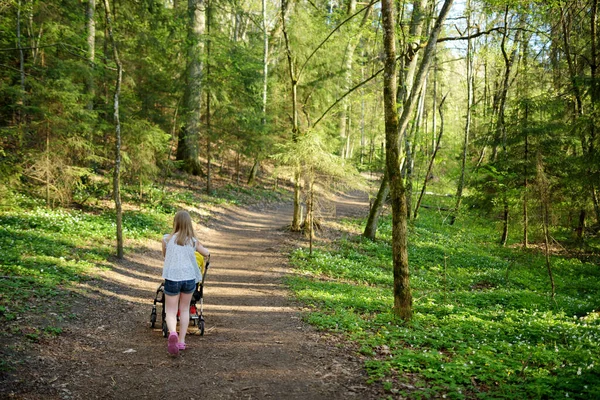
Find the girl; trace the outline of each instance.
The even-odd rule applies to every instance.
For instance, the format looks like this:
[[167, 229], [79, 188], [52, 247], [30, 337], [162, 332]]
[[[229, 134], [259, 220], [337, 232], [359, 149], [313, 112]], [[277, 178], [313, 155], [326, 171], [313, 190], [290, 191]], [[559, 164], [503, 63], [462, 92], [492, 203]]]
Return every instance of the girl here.
[[[170, 354], [177, 355], [179, 351], [185, 349], [185, 338], [189, 322], [189, 311], [191, 299], [197, 283], [202, 279], [199, 270], [194, 253], [196, 250], [205, 257], [209, 256], [210, 252], [198, 242], [195, 236], [190, 215], [185, 211], [178, 211], [174, 217], [172, 234], [163, 235], [162, 246], [163, 257], [165, 258], [162, 276], [165, 280], [164, 284], [166, 323], [169, 330], [168, 345], [167, 349]], [[176, 329], [178, 309], [180, 317], [180, 331], [178, 336]]]

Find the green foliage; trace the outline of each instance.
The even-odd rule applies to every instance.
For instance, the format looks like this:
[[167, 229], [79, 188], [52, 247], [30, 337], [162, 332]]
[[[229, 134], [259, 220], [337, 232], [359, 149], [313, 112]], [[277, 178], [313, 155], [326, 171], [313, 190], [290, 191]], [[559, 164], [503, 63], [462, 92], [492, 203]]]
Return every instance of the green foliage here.
[[353, 166], [343, 162], [341, 158], [331, 153], [331, 144], [321, 132], [313, 130], [302, 135], [295, 140], [283, 145], [277, 146], [277, 152], [271, 157], [281, 165], [289, 168], [293, 177], [293, 172], [299, 169], [312, 180], [319, 174], [339, 179], [350, 186], [355, 187], [359, 187], [364, 181]]
[[[341, 333], [356, 343], [364, 357], [371, 381], [380, 382], [393, 393], [401, 393], [408, 398], [427, 398], [444, 396], [448, 398], [594, 398], [600, 396], [600, 356], [596, 349], [600, 343], [599, 284], [600, 271], [596, 265], [571, 258], [553, 256], [551, 261], [557, 286], [556, 304], [550, 300], [548, 279], [542, 254], [498, 247], [493, 242], [493, 226], [466, 214], [453, 226], [443, 224], [443, 217], [426, 209], [411, 230], [409, 240], [409, 255], [414, 303], [414, 317], [410, 324], [403, 324], [393, 316], [392, 276], [390, 219], [383, 218], [379, 227], [380, 239], [375, 243], [359, 238], [339, 241], [326, 250], [313, 252], [313, 258], [302, 248], [292, 252], [291, 259], [299, 274], [287, 281], [298, 298], [310, 308], [304, 318], [319, 328]], [[361, 224], [350, 220], [347, 224]]]
[[[65, 295], [57, 286], [86, 280], [93, 276], [95, 268], [103, 268], [109, 265], [107, 261], [114, 251], [115, 220], [114, 213], [89, 214], [78, 211], [35, 209], [31, 210], [16, 210], [0, 213], [0, 248], [2, 252], [0, 263], [0, 303], [3, 319], [10, 320], [29, 307], [31, 298], [46, 300]], [[155, 213], [125, 212], [124, 217], [124, 235], [129, 238], [157, 237], [169, 229], [168, 216]]]

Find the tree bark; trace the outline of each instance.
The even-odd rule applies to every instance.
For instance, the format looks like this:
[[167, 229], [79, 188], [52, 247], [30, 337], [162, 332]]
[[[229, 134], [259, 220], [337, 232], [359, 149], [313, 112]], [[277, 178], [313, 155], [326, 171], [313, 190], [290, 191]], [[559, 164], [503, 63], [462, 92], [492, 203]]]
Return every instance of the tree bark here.
[[293, 217], [291, 227], [291, 231], [298, 232], [301, 230], [302, 218], [302, 211], [300, 205], [300, 173], [299, 169], [295, 172], [294, 181], [294, 194]]
[[600, 226], [600, 202], [598, 198], [597, 187], [600, 183], [597, 164], [592, 160], [596, 160], [596, 126], [598, 119], [597, 111], [600, 100], [600, 82], [598, 82], [598, 62], [597, 39], [598, 20], [597, 16], [598, 10], [598, 0], [592, 0], [590, 18], [590, 45], [591, 49], [590, 60], [591, 82], [591, 114], [590, 133], [589, 158], [591, 165], [595, 165], [591, 172], [591, 193], [596, 219], [596, 223]]
[[[405, 135], [412, 114], [433, 58], [439, 35], [444, 21], [450, 10], [453, 0], [445, 0], [431, 33], [410, 94], [399, 119], [395, 108], [396, 90], [395, 73], [395, 43], [394, 20], [391, 1], [382, 1], [382, 17], [384, 29], [384, 46], [386, 54], [385, 65], [391, 76], [387, 76], [384, 71], [384, 96], [386, 135], [386, 163], [390, 181], [390, 189], [392, 209], [392, 244], [394, 264], [394, 313], [404, 320], [409, 320], [412, 315], [412, 296], [409, 283], [409, 276], [407, 246], [407, 214], [405, 190], [400, 171], [400, 152], [399, 139]], [[385, 3], [388, 8], [387, 13], [383, 11]]]
[[440, 116], [440, 131], [437, 137], [437, 141], [432, 154], [424, 180], [424, 181], [414, 212], [414, 219], [417, 219], [418, 215], [418, 211], [420, 207], [426, 188], [429, 177], [431, 173], [437, 152], [438, 152], [441, 140], [444, 131], [443, 106], [444, 101], [445, 103], [446, 96], [444, 96], [438, 108]]
[[384, 100], [386, 143], [386, 169], [389, 176], [392, 208], [392, 241], [394, 288], [394, 313], [399, 317], [407, 321], [412, 318], [412, 296], [410, 287], [407, 245], [407, 226], [405, 190], [400, 173], [399, 123], [396, 108], [396, 58], [394, 5], [392, 0], [381, 0], [382, 10], [383, 41], [385, 54], [384, 73]]
[[[261, 124], [263, 129], [262, 134], [266, 134], [266, 115], [268, 95], [268, 67], [269, 45], [269, 40], [267, 16], [267, 0], [262, 0], [262, 18], [263, 40], [263, 74], [262, 97], [262, 109]], [[254, 185], [259, 169], [260, 171], [261, 153], [260, 151], [256, 158], [248, 178], [247, 185]]]
[[[523, 247], [526, 248], [528, 247], [528, 184], [528, 178], [529, 148], [529, 142], [528, 133], [526, 129], [525, 134], [524, 165], [524, 172], [523, 187], [524, 191], [523, 196]], [[526, 121], [528, 112], [526, 107]]]
[[550, 261], [549, 248], [549, 232], [550, 200], [550, 190], [548, 181], [541, 160], [541, 155], [538, 154], [536, 169], [537, 169], [537, 180], [542, 217], [542, 224], [544, 237], [545, 251], [544, 250], [547, 270], [549, 277], [551, 288], [551, 299], [555, 301], [555, 283]]
[[[288, 64], [288, 70], [291, 84], [292, 114], [292, 140], [296, 141], [298, 137], [299, 133], [297, 97], [297, 88], [298, 80], [291, 52], [285, 19], [286, 10], [288, 9], [287, 0], [283, 0], [281, 4], [281, 12], [282, 28]], [[300, 231], [301, 227], [301, 221], [302, 215], [300, 205], [300, 192], [301, 166], [298, 165], [294, 178], [294, 208], [291, 229], [293, 231]]]
[[21, 28], [21, 0], [19, 0], [17, 4], [17, 46], [19, 50], [19, 61], [20, 83], [20, 90], [18, 99], [17, 116], [18, 123], [22, 122], [24, 118], [25, 94], [25, 69], [24, 52], [22, 47]]
[[89, 111], [94, 109], [94, 97], [95, 93], [94, 82], [94, 73], [93, 75], [95, 59], [95, 20], [94, 16], [95, 12], [95, 0], [88, 0], [86, 10], [87, 32], [87, 57], [89, 65], [89, 75], [86, 81], [86, 92], [89, 98], [87, 107]]
[[309, 239], [312, 245], [312, 240], [314, 236], [314, 206], [313, 202], [314, 198], [313, 194], [314, 186], [314, 172], [311, 167], [311, 171], [306, 178], [305, 182], [306, 186], [306, 217], [304, 221], [304, 235]]
[[363, 236], [373, 241], [374, 241], [376, 237], [377, 227], [378, 220], [384, 204], [387, 197], [389, 193], [389, 181], [388, 176], [386, 171], [383, 176], [381, 181], [380, 188], [377, 193], [375, 200], [371, 208], [363, 234]]
[[[212, 139], [211, 130], [211, 94], [209, 89], [207, 89], [206, 102], [206, 126], [207, 130], [206, 134], [207, 144], [206, 150], [207, 152], [206, 156], [207, 160], [206, 183], [206, 190], [209, 195], [212, 191], [212, 154], [211, 143]], [[210, 0], [206, 0], [206, 31], [207, 35], [206, 48], [206, 78], [207, 82], [210, 82], [210, 71], [211, 43], [210, 33], [211, 23], [211, 4]], [[210, 87], [210, 83], [206, 86]]]
[[[408, 41], [404, 46], [404, 55], [408, 62], [406, 69], [402, 69], [399, 74], [400, 78], [397, 94], [397, 102], [403, 106], [413, 89], [412, 88], [420, 54], [416, 50], [420, 45], [424, 18], [427, 5], [427, 0], [414, 0], [412, 9], [411, 22], [408, 35]], [[412, 150], [412, 144], [417, 127], [418, 111], [413, 123], [413, 127], [410, 131], [406, 131], [404, 136], [406, 160], [404, 174], [406, 185], [407, 217], [411, 218], [412, 202], [413, 178], [414, 154]], [[424, 92], [420, 90], [420, 96], [425, 96]]]
[[111, 19], [109, 0], [103, 0], [105, 5], [106, 23], [109, 36], [113, 49], [113, 54], [114, 60], [117, 66], [117, 76], [115, 89], [113, 106], [114, 110], [115, 136], [115, 163], [113, 177], [113, 195], [115, 203], [116, 217], [117, 253], [117, 258], [123, 259], [123, 244], [122, 221], [122, 207], [120, 193], [120, 177], [121, 155], [121, 128], [119, 116], [119, 102], [122, 80], [122, 67], [116, 42], [114, 37]]
[[457, 187], [455, 207], [449, 220], [450, 225], [454, 224], [461, 205], [465, 181], [466, 164], [468, 152], [469, 139], [471, 126], [471, 116], [473, 104], [473, 82], [474, 78], [473, 69], [473, 46], [472, 39], [469, 37], [471, 33], [471, 1], [467, 0], [466, 6], [467, 18], [466, 34], [469, 38], [467, 42], [466, 67], [467, 91], [467, 105], [462, 154], [461, 163], [461, 172]]
[[187, 80], [184, 95], [184, 104], [186, 111], [186, 123], [179, 135], [176, 159], [183, 162], [183, 170], [194, 175], [201, 175], [202, 171], [198, 156], [201, 121], [203, 70], [204, 66], [202, 60], [204, 49], [202, 36], [205, 32], [205, 19], [204, 0], [188, 0], [188, 32], [187, 36], [189, 44], [187, 59], [188, 69], [186, 78]]
[[[408, 66], [406, 72], [401, 71], [399, 75], [401, 78], [396, 93], [396, 100], [404, 109], [408, 104], [408, 95], [412, 92], [414, 79], [418, 58], [418, 53], [410, 44], [404, 49], [406, 57], [411, 54]], [[368, 222], [362, 235], [372, 240], [375, 240], [378, 223], [378, 219], [382, 211], [383, 206], [389, 192], [389, 177], [385, 173], [380, 188], [375, 201], [369, 212]], [[413, 7], [413, 12], [410, 31], [411, 37], [416, 37], [422, 35], [423, 15], [423, 11], [426, 6], [427, 0], [414, 0]], [[407, 198], [407, 213], [410, 213], [409, 201]], [[407, 138], [407, 149], [411, 142]], [[412, 163], [412, 159], [407, 161]]]
[[[352, 69], [354, 58], [354, 53], [358, 42], [359, 42], [362, 35], [362, 30], [356, 35], [348, 35], [349, 37], [346, 47], [345, 56], [343, 66], [343, 75], [342, 93], [348, 92], [352, 86]], [[351, 132], [347, 125], [349, 117], [349, 103], [345, 98], [342, 102], [339, 117], [339, 133], [342, 145], [341, 148], [341, 158], [348, 158], [349, 156], [348, 146], [349, 142], [349, 136]], [[356, 12], [357, 0], [349, 0], [347, 11], [347, 17], [353, 16]], [[370, 6], [365, 12], [358, 28], [362, 29], [369, 19], [371, 8]]]
[[[510, 84], [510, 77], [513, 65], [516, 58], [521, 32], [519, 29], [515, 34], [514, 43], [510, 56], [508, 54], [506, 50], [506, 44], [508, 24], [508, 13], [509, 9], [506, 5], [504, 24], [505, 28], [502, 39], [501, 46], [502, 53], [505, 65], [504, 73], [499, 95], [498, 109], [496, 127], [496, 137], [502, 141], [502, 152], [505, 163], [508, 158], [507, 139], [505, 117], [505, 113], [507, 97]], [[500, 241], [502, 246], [506, 245], [508, 239], [509, 223], [509, 207], [506, 183], [505, 181], [502, 190], [503, 214], [503, 229]], [[505, 179], [507, 179], [506, 174], [503, 174]]]

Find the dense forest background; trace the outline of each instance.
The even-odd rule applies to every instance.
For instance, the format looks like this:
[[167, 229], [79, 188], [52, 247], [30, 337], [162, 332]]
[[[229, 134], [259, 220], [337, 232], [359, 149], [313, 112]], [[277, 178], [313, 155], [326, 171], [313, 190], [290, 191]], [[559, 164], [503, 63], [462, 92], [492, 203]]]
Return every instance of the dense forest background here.
[[[84, 269], [110, 261], [116, 240], [116, 258], [123, 258], [124, 238], [151, 238], [163, 231], [176, 207], [210, 204], [241, 196], [292, 198], [291, 230], [305, 233], [309, 246], [292, 251], [291, 260], [303, 276], [290, 279], [289, 285], [300, 300], [316, 309], [306, 319], [320, 328], [343, 332], [358, 342], [370, 377], [395, 394], [406, 388], [411, 396], [427, 385], [425, 396], [484, 397], [488, 394], [506, 398], [598, 397], [598, 265], [600, 221], [600, 104], [598, 0], [409, 0], [405, 1], [305, 0], [0, 0], [0, 243], [3, 254], [0, 263], [0, 315], [7, 323], [28, 311], [29, 285], [42, 287], [37, 296], [54, 296], [57, 285], [82, 279]], [[327, 195], [343, 187], [369, 191], [370, 210], [363, 220], [345, 222], [362, 236], [313, 249], [312, 239], [328, 211]], [[419, 294], [414, 310], [411, 284]], [[57, 246], [54, 236], [68, 237]], [[194, 209], [201, 222], [205, 210]]]
[[[382, 85], [383, 55], [381, 7], [376, 3], [339, 2], [165, 1], [115, 1], [110, 10], [107, 2], [86, 1], [5, 1], [1, 2], [0, 105], [2, 202], [22, 192], [44, 198], [49, 206], [85, 203], [112, 193], [115, 175], [123, 185], [136, 187], [140, 197], [153, 191], [169, 173], [180, 169], [205, 178], [208, 193], [217, 167], [231, 165], [244, 175], [235, 182], [252, 182], [263, 163], [278, 164], [281, 177], [288, 176], [308, 191], [316, 173], [342, 180], [356, 180], [353, 170], [383, 172], [385, 140]], [[579, 242], [597, 231], [600, 222], [597, 119], [599, 114], [597, 1], [456, 1], [444, 22], [433, 57], [417, 93], [410, 98], [416, 68], [430, 38], [441, 4], [425, 0], [395, 3], [398, 72], [397, 102], [400, 113], [412, 101], [408, 124], [400, 139], [402, 175], [407, 189], [408, 218], [416, 217], [422, 183], [432, 182], [439, 193], [456, 195], [452, 222], [463, 207], [473, 207], [496, 214], [506, 222], [498, 241], [517, 236], [524, 246], [543, 235], [536, 221], [545, 219], [550, 229], [568, 229]]]

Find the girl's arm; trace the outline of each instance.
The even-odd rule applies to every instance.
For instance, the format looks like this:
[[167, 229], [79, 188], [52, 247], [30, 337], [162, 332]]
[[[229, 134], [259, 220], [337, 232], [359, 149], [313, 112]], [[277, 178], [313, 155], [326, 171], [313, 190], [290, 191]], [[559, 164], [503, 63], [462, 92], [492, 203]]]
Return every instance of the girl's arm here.
[[209, 250], [202, 246], [198, 240], [196, 243], [196, 251], [197, 251], [205, 257], [209, 256], [210, 254]]
[[166, 243], [164, 237], [161, 242], [162, 244], [162, 251], [163, 259], [166, 255]]

